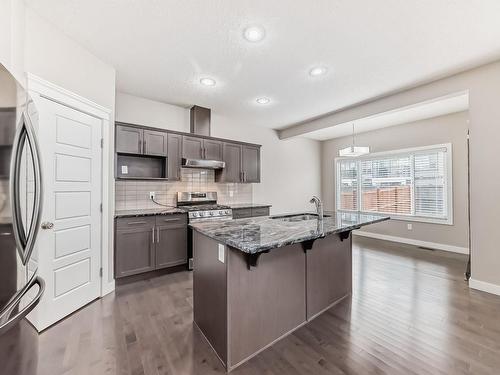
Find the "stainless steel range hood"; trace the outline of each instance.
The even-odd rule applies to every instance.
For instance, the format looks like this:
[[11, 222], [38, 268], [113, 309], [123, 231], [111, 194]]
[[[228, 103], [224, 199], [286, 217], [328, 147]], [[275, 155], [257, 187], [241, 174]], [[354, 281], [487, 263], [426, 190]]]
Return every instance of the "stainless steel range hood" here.
[[187, 168], [193, 168], [214, 169], [221, 169], [225, 168], [225, 162], [221, 161], [214, 160], [194, 159], [189, 159], [183, 158], [182, 161], [182, 167]]
[[[195, 135], [210, 136], [211, 130], [211, 109], [198, 106], [193, 106], [190, 111], [190, 132]], [[186, 158], [182, 158], [182, 168], [221, 169], [225, 168], [225, 162], [217, 160], [210, 160], [203, 158], [198, 159]]]

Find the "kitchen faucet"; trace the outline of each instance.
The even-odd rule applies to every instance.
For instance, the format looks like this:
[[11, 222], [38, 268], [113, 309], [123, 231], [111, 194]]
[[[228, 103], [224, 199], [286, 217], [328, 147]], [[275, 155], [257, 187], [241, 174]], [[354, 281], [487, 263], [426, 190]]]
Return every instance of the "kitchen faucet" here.
[[323, 220], [323, 204], [321, 200], [321, 199], [316, 196], [313, 196], [310, 201], [310, 203], [314, 203], [316, 207], [316, 210], [318, 217], [319, 220]]

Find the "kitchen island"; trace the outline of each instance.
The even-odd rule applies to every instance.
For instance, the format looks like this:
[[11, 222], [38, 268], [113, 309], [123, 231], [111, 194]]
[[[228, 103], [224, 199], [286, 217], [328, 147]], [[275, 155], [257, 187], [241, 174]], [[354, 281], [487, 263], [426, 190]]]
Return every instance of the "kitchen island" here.
[[360, 227], [390, 219], [384, 216], [355, 213], [329, 213], [322, 221], [314, 214], [302, 214], [232, 220], [198, 222], [190, 225], [193, 230], [194, 269], [193, 282], [194, 306], [194, 321], [229, 372], [233, 369], [342, 300], [350, 296], [352, 287], [352, 252], [351, 231]]

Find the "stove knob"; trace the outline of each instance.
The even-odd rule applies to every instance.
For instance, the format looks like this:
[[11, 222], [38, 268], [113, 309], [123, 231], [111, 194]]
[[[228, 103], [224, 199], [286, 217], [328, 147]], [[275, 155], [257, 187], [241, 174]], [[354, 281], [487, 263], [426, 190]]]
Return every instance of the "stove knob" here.
[[223, 215], [224, 212], [221, 210], [219, 211], [218, 212], [219, 215]]
[[199, 215], [199, 213], [195, 212], [191, 214], [194, 216], [192, 217], [198, 217]]
[[211, 211], [209, 212], [210, 216], [213, 216], [215, 214], [213, 213], [215, 212]]

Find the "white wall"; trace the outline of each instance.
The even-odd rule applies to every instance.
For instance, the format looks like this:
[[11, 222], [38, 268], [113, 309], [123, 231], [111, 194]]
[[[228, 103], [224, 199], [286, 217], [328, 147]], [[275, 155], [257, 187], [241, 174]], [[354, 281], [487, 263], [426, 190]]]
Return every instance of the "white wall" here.
[[[466, 252], [468, 247], [467, 193], [467, 150], [466, 137], [468, 125], [468, 112], [463, 112], [451, 114], [358, 134], [356, 136], [356, 144], [370, 146], [371, 152], [379, 152], [448, 143], [452, 143], [453, 191], [453, 225], [413, 222], [411, 232], [407, 228], [407, 222], [403, 220], [392, 220], [365, 227], [362, 231], [373, 233], [442, 245], [440, 248], [450, 248]], [[334, 209], [336, 193], [335, 159], [338, 155], [338, 150], [350, 145], [353, 139], [349, 136], [322, 142], [322, 190], [325, 206], [330, 209]]]
[[24, 2], [16, 0], [0, 0], [0, 63], [7, 67], [14, 76], [24, 84], [24, 63], [25, 9]]
[[66, 36], [27, 7], [26, 11], [25, 58], [25, 70], [94, 102], [114, 111], [115, 95], [115, 69], [102, 61]]
[[124, 122], [184, 132], [189, 132], [189, 110], [179, 106], [167, 104], [127, 94], [120, 92], [116, 92], [116, 121]]
[[[321, 171], [320, 142], [301, 138], [284, 141], [279, 140], [276, 132], [270, 129], [254, 126], [242, 120], [229, 119], [212, 111], [211, 136], [262, 144], [261, 161], [262, 168], [261, 183], [253, 185], [253, 201], [259, 203], [268, 203], [273, 205], [271, 213], [278, 213], [300, 211], [314, 209], [308, 202], [312, 195], [319, 195], [321, 188]], [[189, 109], [150, 100], [121, 93], [116, 94], [116, 119], [120, 121], [146, 125], [167, 129], [189, 132]]]

